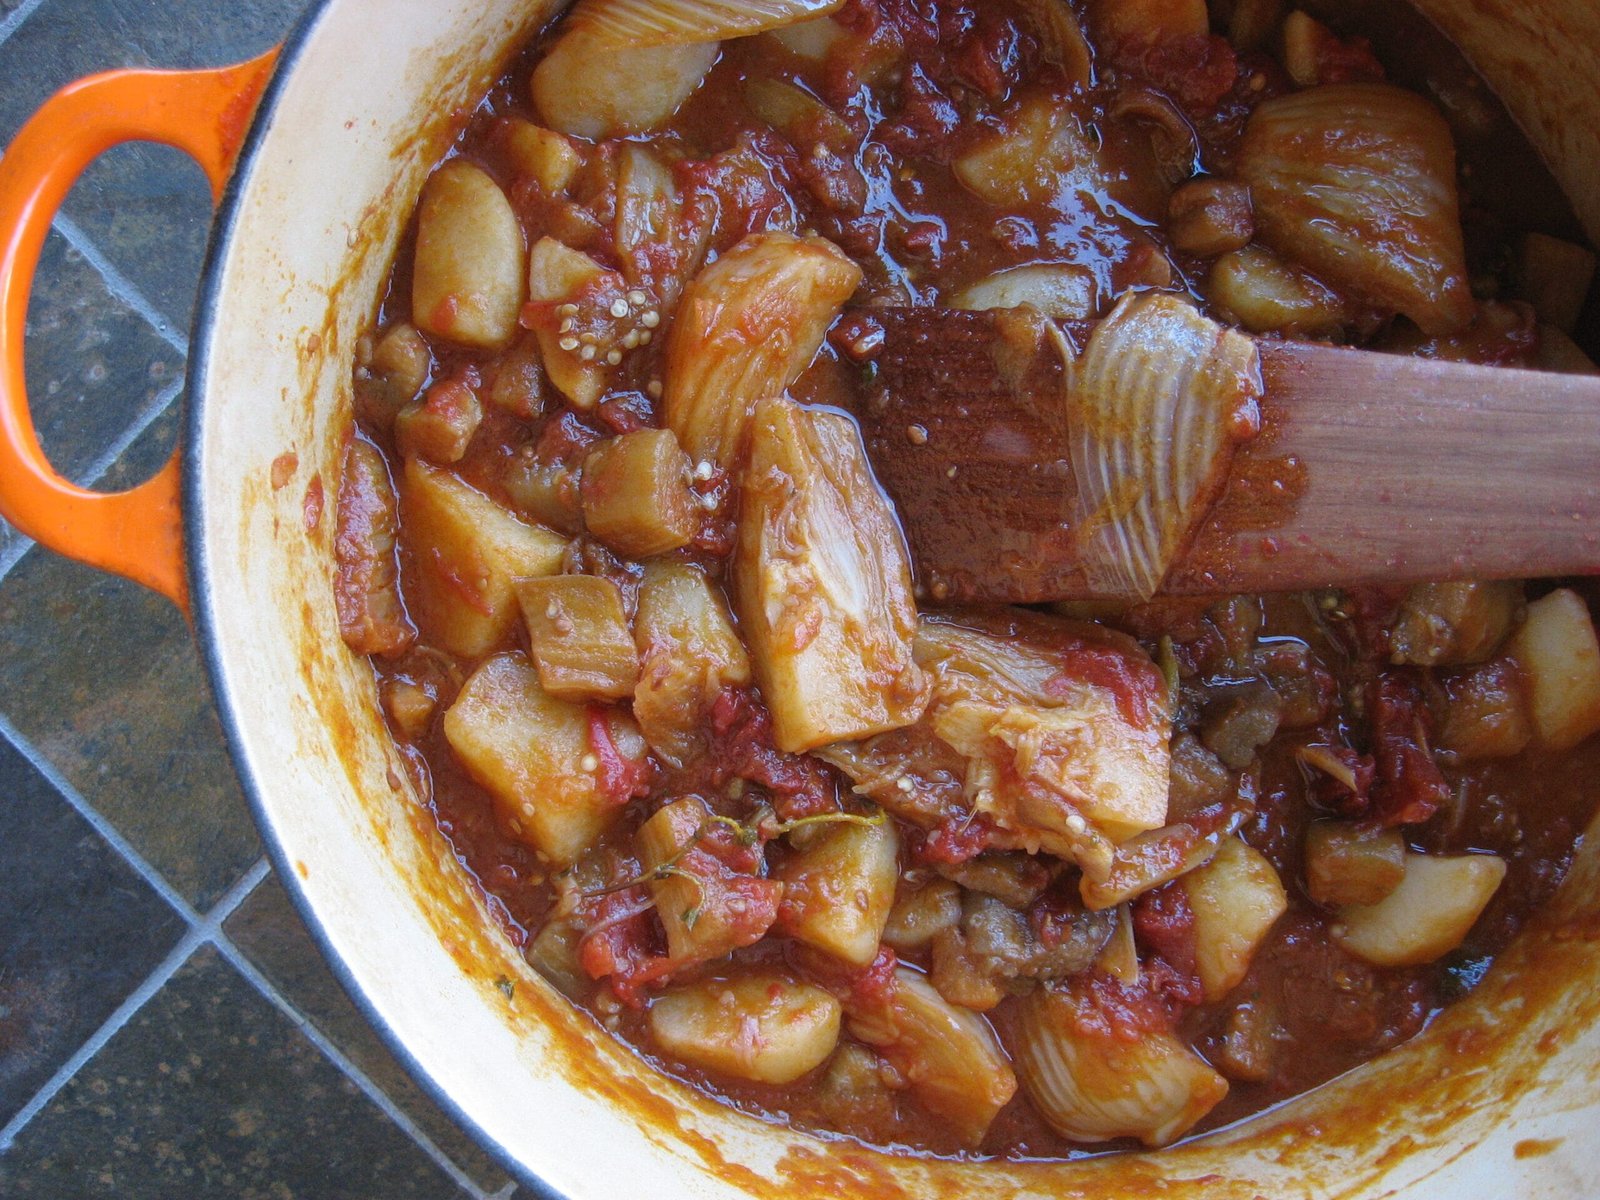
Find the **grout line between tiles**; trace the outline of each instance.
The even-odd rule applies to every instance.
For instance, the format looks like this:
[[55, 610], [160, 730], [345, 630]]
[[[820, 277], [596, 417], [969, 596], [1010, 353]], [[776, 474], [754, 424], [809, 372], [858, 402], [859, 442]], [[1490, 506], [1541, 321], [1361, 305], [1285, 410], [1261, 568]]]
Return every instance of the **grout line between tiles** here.
[[16, 9], [0, 23], [0, 44], [7, 40], [23, 22], [38, 8], [43, 4], [46, 0], [27, 0]]
[[102, 276], [108, 291], [124, 305], [146, 321], [169, 346], [187, 357], [188, 351], [187, 339], [178, 333], [135, 284], [110, 262], [81, 227], [63, 212], [58, 212], [53, 223], [56, 230], [79, 255]]
[[[160, 392], [147, 408], [136, 416], [132, 424], [107, 447], [80, 475], [82, 486], [93, 486], [108, 472], [135, 441], [141, 436], [166, 412], [182, 393], [185, 385], [185, 379], [182, 375]], [[0, 553], [0, 582], [37, 543], [18, 531], [17, 540]]]
[[[197, 919], [192, 908], [178, 899], [178, 907], [190, 924], [188, 930], [163, 960], [0, 1131], [0, 1154], [6, 1153], [25, 1126], [50, 1103], [76, 1072], [105, 1046], [170, 979], [199, 946], [218, 940], [221, 925], [270, 871], [270, 863], [263, 857], [247, 871], [203, 918]], [[18, 740], [14, 731], [0, 717], [0, 731], [16, 744]], [[23, 743], [17, 745], [18, 751], [29, 757], [32, 748]], [[135, 856], [129, 859], [137, 869], [145, 864]], [[57, 778], [51, 778], [52, 784], [62, 787]]]
[[235, 945], [220, 929], [211, 939], [224, 957], [294, 1024], [300, 1031], [396, 1125], [404, 1132], [455, 1182], [477, 1200], [491, 1199], [451, 1158], [435, 1145], [427, 1135], [394, 1101], [283, 995]]

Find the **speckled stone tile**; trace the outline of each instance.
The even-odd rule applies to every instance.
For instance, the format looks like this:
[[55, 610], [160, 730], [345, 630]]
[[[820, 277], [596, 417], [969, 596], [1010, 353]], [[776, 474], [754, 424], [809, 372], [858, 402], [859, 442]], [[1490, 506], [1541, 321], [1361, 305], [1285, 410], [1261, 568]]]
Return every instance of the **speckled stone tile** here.
[[[81, 76], [121, 66], [192, 67], [225, 65], [260, 53], [284, 37], [310, 0], [162, 0], [51, 0], [24, 20], [0, 49], [0, 142], [8, 142], [21, 123], [55, 90]], [[112, 262], [176, 328], [186, 331], [210, 222], [209, 193], [200, 169], [175, 150], [150, 146], [126, 146], [111, 151], [86, 173], [65, 208]]]
[[282, 994], [393, 1099], [444, 1152], [487, 1191], [495, 1191], [507, 1182], [506, 1172], [425, 1095], [391, 1054], [332, 975], [280, 883], [272, 876], [262, 882], [225, 924], [225, 932]]
[[[205, 909], [261, 854], [259, 840], [227, 754], [197, 651], [183, 618], [167, 601], [141, 588], [35, 549], [0, 584], [0, 711], [196, 908]], [[150, 474], [172, 442], [178, 417], [176, 405], [125, 454], [103, 481], [107, 487], [127, 486]]]
[[[107, 291], [102, 275], [58, 234], [51, 233], [43, 250], [30, 302], [25, 357], [30, 406], [43, 449], [60, 474], [84, 483], [89, 468], [127, 429], [182, 377], [183, 354], [142, 318]], [[9, 526], [0, 525], [0, 555], [15, 536]]]
[[209, 947], [203, 949], [150, 1000], [20, 1133], [0, 1165], [0, 1193], [15, 1200], [114, 1197], [118, 1200], [250, 1200], [364, 1198], [439, 1200], [462, 1195], [461, 1189], [318, 1051], [292, 1023]]
[[15, 749], [0, 740], [0, 1126], [4, 1126], [157, 965], [183, 935], [184, 922]]

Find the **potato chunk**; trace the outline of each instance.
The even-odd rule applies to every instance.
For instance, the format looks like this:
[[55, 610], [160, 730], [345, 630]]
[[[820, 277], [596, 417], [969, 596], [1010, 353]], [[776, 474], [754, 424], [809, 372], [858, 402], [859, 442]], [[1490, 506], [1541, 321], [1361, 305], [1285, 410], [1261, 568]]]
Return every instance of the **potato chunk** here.
[[1390, 967], [1431, 963], [1459, 946], [1504, 879], [1507, 867], [1503, 859], [1488, 855], [1445, 857], [1407, 853], [1404, 877], [1396, 888], [1378, 904], [1342, 908], [1329, 932], [1336, 943], [1348, 952], [1374, 965]]
[[640, 679], [635, 691], [634, 713], [653, 751], [679, 767], [704, 749], [703, 730], [712, 704], [726, 687], [747, 685], [752, 679], [749, 659], [719, 591], [701, 570], [684, 563], [656, 560], [646, 564], [635, 615], [635, 641], [641, 662]]
[[505, 119], [503, 135], [513, 168], [521, 175], [531, 180], [545, 197], [553, 198], [563, 194], [583, 163], [583, 157], [575, 145], [565, 136], [518, 117], [509, 117]]
[[[600, 836], [627, 799], [608, 794], [602, 785], [591, 743], [591, 713], [585, 706], [558, 699], [544, 690], [525, 655], [510, 652], [490, 658], [470, 677], [444, 718], [444, 731], [453, 753], [472, 777], [490, 793], [505, 828], [559, 866], [570, 865]], [[612, 745], [632, 762], [642, 759], [644, 748], [635, 731], [630, 736], [622, 717], [608, 716]]]
[[1331, 336], [1355, 315], [1350, 305], [1321, 282], [1263, 246], [1253, 244], [1221, 256], [1213, 265], [1206, 284], [1209, 298], [1248, 331], [1259, 334], [1274, 332], [1311, 337]]
[[532, 98], [541, 117], [557, 132], [597, 140], [647, 132], [668, 120], [699, 86], [719, 55], [719, 43], [658, 46], [617, 45], [584, 30], [572, 30], [559, 39], [539, 63], [531, 77]]
[[643, 560], [687, 545], [699, 528], [700, 510], [688, 485], [691, 465], [672, 432], [666, 429], [640, 429], [603, 442], [592, 450], [585, 461], [581, 486], [584, 516], [587, 530], [621, 555]]
[[639, 675], [638, 657], [619, 587], [610, 580], [593, 576], [567, 575], [518, 582], [515, 589], [528, 631], [530, 649], [543, 688], [552, 695], [570, 700], [621, 699], [631, 696]]
[[1224, 838], [1211, 861], [1182, 878], [1194, 916], [1196, 966], [1207, 1001], [1220, 1000], [1246, 977], [1253, 956], [1287, 906], [1286, 893], [1274, 867], [1264, 856], [1236, 837]]
[[998, 130], [980, 140], [951, 164], [958, 180], [981, 198], [995, 205], [1048, 204], [1069, 193], [1095, 192], [1105, 188], [1096, 142], [1071, 108], [1046, 92], [1031, 92], [1001, 116]]
[[1027, 304], [1054, 319], [1068, 321], [1087, 320], [1099, 312], [1099, 296], [1093, 273], [1082, 265], [1049, 263], [1014, 267], [999, 271], [965, 287], [949, 299], [949, 306], [956, 308], [978, 310], [1016, 307]]
[[872, 826], [845, 824], [821, 832], [773, 873], [785, 886], [777, 924], [781, 931], [857, 966], [868, 966], [876, 956], [894, 898], [898, 874], [898, 839], [891, 821]]
[[462, 159], [453, 159], [439, 168], [424, 186], [419, 205], [412, 291], [413, 320], [424, 331], [471, 347], [500, 348], [514, 335], [524, 294], [524, 246], [520, 224], [502, 190], [483, 170]]
[[745, 475], [733, 577], [740, 620], [765, 701], [772, 712], [777, 746], [797, 753], [834, 741], [860, 738], [915, 722], [927, 700], [927, 684], [911, 653], [917, 620], [904, 541], [888, 504], [872, 478], [858, 430], [847, 417], [804, 410], [785, 397], [769, 397], [755, 411], [750, 465]]
[[770, 1084], [789, 1084], [823, 1063], [838, 1044], [841, 1015], [840, 1003], [826, 991], [775, 972], [761, 971], [726, 979], [712, 979], [670, 989], [650, 1006], [649, 1021], [652, 1037], [665, 1052], [688, 1063], [743, 1079]]
[[887, 1003], [853, 1006], [848, 1013], [848, 1031], [859, 1040], [877, 1048], [900, 1073], [924, 1107], [943, 1118], [966, 1146], [978, 1147], [996, 1115], [1014, 1095], [1018, 1083], [1007, 1058], [987, 1021], [982, 1016], [948, 1003], [925, 977], [905, 967], [896, 967], [894, 993]]
[[411, 553], [416, 585], [412, 599], [413, 614], [434, 643], [460, 657], [479, 658], [502, 644], [514, 626], [518, 616], [513, 580], [550, 575], [559, 571], [567, 540], [547, 529], [526, 523], [449, 473], [414, 458], [405, 464], [401, 499], [402, 533]]
[[755, 405], [764, 398], [781, 395], [813, 361], [829, 326], [862, 279], [861, 269], [828, 241], [774, 232], [749, 236], [694, 278], [685, 292], [666, 349], [663, 408], [666, 423], [694, 462], [711, 461], [733, 471], [741, 462]]
[[1101, 1022], [1079, 1020], [1078, 1009], [1087, 1002], [1068, 988], [1039, 988], [1022, 1001], [1014, 1043], [1018, 1075], [1038, 1111], [1056, 1132], [1074, 1141], [1093, 1143], [1123, 1137], [1136, 1137], [1152, 1148], [1167, 1145], [1183, 1134], [1220, 1101], [1228, 1091], [1227, 1081], [1169, 1032], [1145, 1031], [1132, 1039], [1119, 1037]]
[[1521, 668], [1528, 687], [1534, 733], [1543, 746], [1556, 750], [1571, 748], [1600, 729], [1600, 648], [1588, 609], [1581, 598], [1570, 589], [1559, 589], [1528, 605], [1526, 620], [1508, 644], [1507, 653]]

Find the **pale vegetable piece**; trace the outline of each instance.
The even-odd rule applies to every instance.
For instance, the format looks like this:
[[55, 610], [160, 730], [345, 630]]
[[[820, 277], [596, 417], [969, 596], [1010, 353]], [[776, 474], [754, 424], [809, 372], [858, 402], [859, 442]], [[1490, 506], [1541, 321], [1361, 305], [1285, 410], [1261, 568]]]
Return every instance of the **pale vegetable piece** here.
[[[598, 314], [607, 319], [619, 301], [626, 308], [627, 283], [620, 273], [606, 270], [595, 259], [548, 236], [535, 243], [528, 260], [528, 294], [530, 301], [549, 307], [557, 319], [540, 321], [534, 325], [545, 369], [552, 383], [579, 409], [592, 408], [605, 389], [607, 355], [618, 342], [609, 323], [601, 323]], [[576, 325], [581, 318], [585, 327], [580, 331]], [[589, 341], [582, 340], [584, 332], [592, 335]]]
[[504, 136], [512, 165], [519, 174], [533, 181], [543, 196], [550, 198], [559, 197], [564, 193], [583, 163], [583, 156], [575, 145], [565, 135], [538, 125], [519, 117], [507, 117]]
[[1140, 831], [1158, 828], [1166, 821], [1170, 725], [1162, 676], [1135, 641], [1099, 627], [1040, 618], [987, 625], [960, 617], [959, 622], [924, 620], [917, 639], [916, 656], [933, 680], [934, 696], [925, 721], [965, 762], [965, 788], [970, 801], [1021, 849], [1054, 853], [1103, 878], [1116, 845]]
[[948, 299], [948, 307], [972, 310], [1002, 309], [1030, 305], [1048, 317], [1064, 321], [1086, 320], [1096, 315], [1099, 309], [1098, 291], [1092, 271], [1088, 267], [1072, 264], [1036, 264], [1004, 269], [966, 286]]
[[1220, 1102], [1228, 1090], [1228, 1082], [1171, 1033], [1143, 1030], [1134, 1038], [1122, 1038], [1098, 1023], [1080, 1018], [1081, 1000], [1069, 989], [1039, 988], [1021, 1001], [1013, 1043], [1018, 1076], [1038, 1112], [1057, 1133], [1073, 1141], [1091, 1143], [1134, 1136], [1150, 1147], [1165, 1146], [1178, 1138]]
[[1514, 580], [1414, 584], [1408, 591], [1392, 631], [1393, 661], [1421, 666], [1455, 666], [1487, 660], [1516, 625], [1523, 609], [1522, 585]]
[[848, 31], [830, 16], [809, 19], [771, 31], [771, 36], [792, 53], [813, 63], [825, 62], [830, 52], [849, 37]]
[[1266, 47], [1279, 27], [1286, 0], [1236, 0], [1228, 17], [1227, 38], [1239, 52], [1253, 53]]
[[1168, 230], [1175, 248], [1196, 257], [1209, 258], [1245, 248], [1254, 235], [1254, 222], [1248, 189], [1235, 182], [1208, 178], [1192, 181], [1177, 189], [1172, 195], [1168, 209]]
[[877, 1048], [900, 1073], [923, 1106], [944, 1120], [965, 1146], [977, 1148], [996, 1115], [1014, 1095], [1018, 1083], [1009, 1062], [991, 1027], [981, 1015], [947, 1003], [925, 977], [903, 966], [895, 969], [895, 993], [885, 1006], [872, 1005], [848, 1010], [847, 1028], [856, 1039]]
[[397, 502], [384, 456], [373, 444], [355, 436], [346, 445], [337, 496], [335, 598], [341, 636], [356, 654], [398, 654], [415, 642], [416, 632], [400, 597]]
[[1455, 154], [1449, 127], [1431, 102], [1407, 90], [1381, 83], [1326, 84], [1264, 101], [1251, 115], [1237, 156], [1237, 177], [1250, 187], [1260, 238], [1335, 287], [1371, 305], [1401, 312], [1431, 336], [1457, 332], [1471, 323], [1477, 310], [1467, 280], [1456, 185]]
[[1156, 42], [1174, 39], [1204, 37], [1209, 31], [1209, 16], [1205, 0], [1090, 0], [1087, 10], [1097, 35], [1107, 41]]
[[1085, 88], [1093, 84], [1093, 58], [1091, 50], [1071, 5], [1065, 0], [1021, 0], [1018, 6], [1030, 30], [1038, 40], [1043, 58], [1059, 67], [1069, 84]]
[[1096, 329], [1069, 374], [1068, 445], [1077, 490], [1068, 522], [1075, 532], [1084, 575], [1099, 594], [1146, 600], [1156, 592], [1172, 560], [1223, 487], [1236, 443], [1252, 438], [1259, 428], [1260, 369], [1256, 348], [1249, 339], [1202, 316], [1192, 304], [1166, 293], [1129, 294]]
[[421, 457], [438, 464], [453, 464], [463, 457], [482, 420], [483, 408], [477, 393], [463, 381], [453, 378], [438, 381], [429, 387], [422, 400], [405, 407], [395, 418], [394, 435], [397, 449], [406, 457]]
[[762, 971], [727, 979], [710, 979], [670, 989], [651, 1003], [648, 1022], [654, 1042], [668, 1054], [690, 1064], [746, 1080], [770, 1084], [789, 1084], [822, 1064], [838, 1044], [841, 1018], [840, 1003], [828, 992], [777, 973]]
[[707, 809], [699, 797], [689, 796], [664, 806], [640, 827], [637, 836], [638, 850], [674, 966], [679, 968], [717, 959], [761, 939], [775, 921], [784, 888], [780, 882], [733, 871], [698, 845], [714, 825]]
[[1305, 841], [1305, 874], [1308, 894], [1315, 903], [1331, 907], [1377, 904], [1388, 897], [1404, 878], [1406, 867], [1406, 848], [1403, 836], [1397, 829], [1372, 829], [1343, 822], [1317, 821], [1308, 828]]
[[[614, 240], [617, 255], [630, 288], [644, 288], [656, 317], [649, 320], [662, 321], [672, 312], [691, 275], [701, 267], [712, 231], [711, 221], [685, 219], [683, 199], [671, 168], [652, 151], [634, 143], [626, 143], [618, 154]], [[653, 327], [638, 330], [641, 341], [647, 332], [654, 338]]]
[[501, 188], [483, 170], [462, 159], [453, 159], [439, 168], [426, 183], [419, 202], [412, 288], [412, 318], [423, 331], [464, 345], [492, 349], [504, 346], [516, 332], [518, 315], [524, 296], [524, 245], [520, 224]]
[[1287, 896], [1275, 869], [1265, 857], [1235, 836], [1223, 839], [1211, 861], [1182, 878], [1193, 913], [1196, 968], [1208, 1002], [1219, 1000], [1244, 980], [1256, 952], [1287, 907]]
[[1080, 894], [1088, 909], [1101, 911], [1118, 906], [1204, 865], [1215, 855], [1221, 840], [1217, 835], [1201, 836], [1193, 826], [1180, 822], [1138, 834], [1116, 847], [1108, 866], [1085, 872], [1080, 884]]
[[620, 589], [613, 581], [595, 576], [565, 575], [517, 582], [516, 591], [529, 636], [531, 654], [543, 688], [552, 695], [571, 700], [616, 700], [631, 697], [639, 676], [639, 663], [633, 635], [626, 616]]
[[584, 29], [573, 27], [554, 44], [531, 74], [531, 91], [535, 108], [547, 125], [561, 133], [596, 140], [649, 132], [671, 118], [698, 88], [718, 57], [720, 47], [715, 37], [692, 44], [661, 45], [615, 44]]
[[902, 954], [921, 949], [929, 945], [937, 934], [958, 924], [962, 915], [960, 887], [950, 881], [936, 878], [917, 888], [902, 891], [896, 897], [882, 933], [883, 942]]
[[526, 959], [542, 977], [569, 999], [579, 1000], [591, 989], [592, 981], [583, 969], [578, 955], [583, 931], [569, 918], [551, 917], [529, 944], [525, 952]]
[[1531, 303], [1540, 322], [1569, 335], [1575, 327], [1594, 278], [1597, 259], [1593, 252], [1580, 245], [1537, 232], [1524, 235], [1520, 249], [1517, 277], [1517, 290], [1521, 298]]
[[898, 840], [893, 823], [886, 819], [876, 825], [842, 824], [820, 833], [816, 840], [788, 858], [771, 875], [785, 886], [776, 929], [853, 965], [865, 967], [875, 959], [893, 901], [898, 877]]
[[1488, 855], [1444, 857], [1408, 853], [1402, 882], [1382, 901], [1373, 905], [1344, 907], [1329, 930], [1332, 938], [1345, 951], [1376, 966], [1393, 967], [1431, 963], [1459, 946], [1499, 887], [1508, 869], [1503, 859]]
[[646, 564], [638, 595], [634, 632], [641, 665], [633, 711], [653, 751], [678, 767], [704, 750], [703, 731], [712, 705], [725, 688], [748, 685], [752, 677], [749, 659], [718, 589], [701, 570], [685, 563], [657, 560]]
[[[521, 652], [488, 658], [470, 677], [444, 718], [444, 733], [458, 761], [491, 796], [503, 826], [558, 867], [568, 866], [590, 847], [621, 810], [621, 804], [602, 789], [593, 761], [588, 708], [552, 696], [540, 686], [536, 673]], [[619, 750], [641, 757], [644, 747], [636, 735], [615, 738]]]
[[688, 545], [699, 528], [701, 511], [689, 486], [691, 464], [669, 429], [640, 429], [603, 442], [590, 451], [585, 461], [581, 485], [584, 519], [589, 532], [625, 558], [644, 559]]
[[953, 172], [964, 185], [981, 198], [995, 205], [1050, 204], [1067, 195], [1102, 191], [1106, 184], [1096, 141], [1072, 109], [1047, 93], [1030, 92], [1001, 116], [998, 130], [980, 139], [951, 163]]
[[1102, 950], [1095, 966], [1115, 978], [1125, 986], [1132, 987], [1139, 982], [1141, 972], [1130, 904], [1125, 902], [1116, 907], [1116, 925], [1111, 937]]
[[1223, 255], [1213, 264], [1207, 280], [1207, 294], [1210, 301], [1252, 334], [1278, 333], [1311, 337], [1327, 337], [1337, 334], [1355, 315], [1351, 305], [1313, 276], [1257, 243]]
[[1570, 749], [1600, 729], [1600, 648], [1587, 606], [1576, 593], [1563, 587], [1529, 604], [1526, 619], [1507, 645], [1507, 654], [1520, 666], [1527, 684], [1533, 729], [1538, 742], [1552, 750]]
[[1304, 89], [1323, 82], [1321, 77], [1322, 49], [1334, 36], [1327, 27], [1303, 11], [1296, 9], [1285, 17], [1282, 28], [1280, 58], [1285, 70], [1295, 84]]
[[695, 277], [686, 290], [665, 351], [663, 417], [694, 462], [708, 461], [736, 471], [745, 452], [752, 415], [758, 401], [782, 394], [811, 363], [830, 325], [861, 281], [862, 270], [829, 241], [816, 237], [801, 239], [783, 232], [751, 235]]
[[844, 0], [582, 0], [569, 19], [570, 26], [615, 46], [661, 46], [741, 37], [779, 29], [829, 14], [840, 8]]
[[1532, 739], [1533, 733], [1527, 687], [1520, 668], [1508, 658], [1503, 657], [1445, 678], [1444, 686], [1448, 702], [1438, 736], [1438, 746], [1469, 760], [1505, 758], [1519, 754]]
[[513, 580], [554, 574], [559, 571], [567, 540], [543, 527], [527, 524], [452, 474], [413, 458], [405, 464], [401, 492], [401, 528], [404, 542], [410, 550], [415, 586], [408, 597], [414, 615], [433, 643], [459, 657], [480, 658], [504, 642], [518, 619]]
[[858, 739], [915, 722], [925, 707], [929, 688], [911, 653], [917, 620], [906, 548], [894, 515], [872, 476], [855, 423], [840, 414], [806, 411], [784, 396], [773, 396], [759, 403], [754, 415], [750, 461], [744, 479], [732, 575], [736, 606], [757, 679], [772, 716], [776, 745], [787, 752], [801, 752], [832, 742]]

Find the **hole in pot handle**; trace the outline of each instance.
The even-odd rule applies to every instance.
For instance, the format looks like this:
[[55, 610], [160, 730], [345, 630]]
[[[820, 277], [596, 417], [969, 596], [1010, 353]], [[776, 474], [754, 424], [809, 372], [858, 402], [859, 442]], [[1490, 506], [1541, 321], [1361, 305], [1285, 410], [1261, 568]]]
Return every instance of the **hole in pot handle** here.
[[85, 78], [57, 92], [29, 119], [0, 157], [0, 513], [24, 534], [62, 555], [145, 584], [188, 611], [187, 579], [183, 551], [178, 452], [147, 483], [120, 493], [101, 493], [79, 487], [57, 474], [43, 453], [31, 419], [25, 387], [23, 341], [33, 275], [49, 228], [69, 189], [94, 158], [116, 144], [137, 139], [166, 144], [188, 153], [208, 175], [215, 204], [220, 198], [277, 55], [276, 49], [249, 61], [224, 68], [184, 71], [122, 70]]

